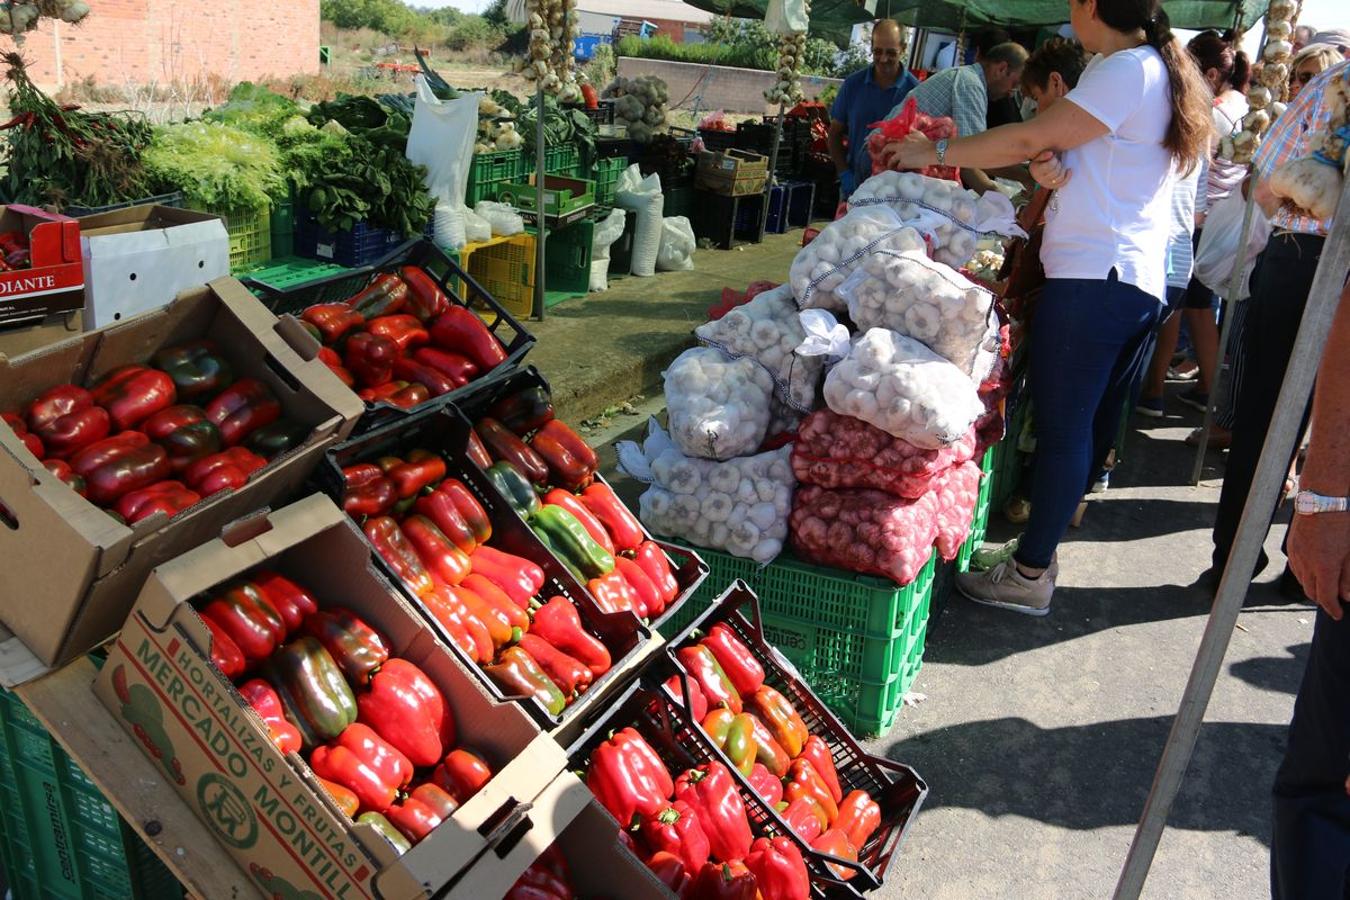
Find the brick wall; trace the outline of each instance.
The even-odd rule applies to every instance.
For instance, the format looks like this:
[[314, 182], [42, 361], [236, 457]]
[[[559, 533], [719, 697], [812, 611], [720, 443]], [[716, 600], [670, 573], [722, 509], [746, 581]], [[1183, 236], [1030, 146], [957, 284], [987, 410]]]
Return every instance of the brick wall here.
[[[90, 15], [77, 27], [45, 20], [42, 27], [28, 35], [21, 51], [30, 62], [30, 73], [39, 85], [50, 90], [90, 77], [103, 86], [195, 81], [211, 74], [228, 81], [252, 80], [267, 76], [282, 77], [319, 70], [319, 0], [235, 0], [225, 3], [196, 0], [97, 0]], [[11, 39], [0, 37], [0, 48], [10, 48]]]

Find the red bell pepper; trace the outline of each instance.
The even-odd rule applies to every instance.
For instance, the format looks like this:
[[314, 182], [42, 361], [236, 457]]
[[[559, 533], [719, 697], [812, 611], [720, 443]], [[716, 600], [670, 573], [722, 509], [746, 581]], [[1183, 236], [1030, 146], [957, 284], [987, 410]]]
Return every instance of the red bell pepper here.
[[844, 831], [852, 845], [859, 850], [863, 848], [872, 834], [881, 825], [881, 811], [879, 806], [865, 790], [852, 790], [839, 805], [839, 815], [834, 824], [836, 828]]
[[391, 823], [410, 841], [415, 844], [421, 841], [437, 826], [453, 816], [459, 804], [435, 784], [423, 783], [413, 790], [407, 799], [391, 807], [386, 814]]
[[438, 594], [451, 598], [474, 619], [486, 628], [491, 643], [493, 655], [512, 643], [518, 635], [505, 617], [496, 612], [489, 604], [471, 590], [461, 586], [451, 585], [438, 580]]
[[114, 430], [119, 431], [130, 429], [159, 411], [173, 405], [177, 396], [173, 379], [165, 372], [138, 365], [128, 365], [117, 368], [105, 375], [94, 384], [90, 391], [93, 402], [107, 410]]
[[407, 314], [397, 314], [378, 317], [367, 322], [365, 327], [369, 333], [392, 341], [397, 347], [400, 355], [412, 354], [413, 350], [428, 343], [430, 339], [428, 331], [415, 316]]
[[696, 900], [759, 900], [760, 896], [755, 878], [745, 865], [740, 857], [723, 862], [708, 862], [698, 873], [692, 885], [690, 896]]
[[394, 375], [399, 379], [425, 386], [433, 397], [441, 396], [455, 390], [459, 385], [453, 379], [428, 365], [408, 357], [401, 357], [395, 360], [393, 368]]
[[266, 595], [269, 601], [282, 617], [289, 635], [299, 629], [306, 617], [317, 612], [318, 606], [314, 597], [307, 590], [274, 570], [262, 569], [254, 571], [249, 580]]
[[460, 354], [433, 347], [420, 347], [412, 355], [414, 360], [420, 364], [430, 367], [448, 378], [458, 387], [465, 385], [474, 379], [478, 373], [478, 365]]
[[336, 375], [343, 384], [350, 388], [356, 388], [356, 378], [350, 370], [344, 365], [343, 360], [332, 347], [321, 346], [317, 354], [317, 358]]
[[743, 712], [742, 699], [709, 649], [700, 645], [680, 648], [676, 652], [676, 657], [690, 678], [698, 683], [708, 701], [710, 707], [723, 706], [735, 713]]
[[653, 851], [664, 851], [677, 855], [689, 871], [698, 871], [708, 861], [710, 850], [709, 840], [702, 827], [697, 812], [684, 801], [676, 800], [653, 814], [641, 816], [641, 833], [648, 847]]
[[445, 493], [451, 498], [460, 514], [471, 529], [478, 545], [486, 545], [492, 534], [491, 522], [486, 511], [471, 490], [462, 482], [454, 478], [447, 478], [438, 487], [436, 491]]
[[477, 432], [470, 428], [468, 434], [467, 444], [465, 454], [469, 460], [482, 470], [486, 470], [493, 465], [493, 461]]
[[384, 402], [402, 409], [410, 409], [430, 399], [432, 393], [422, 384], [411, 384], [402, 380], [397, 380], [372, 388], [365, 388], [358, 391], [358, 395], [364, 402], [373, 404]]
[[801, 796], [809, 796], [816, 800], [826, 812], [828, 821], [832, 824], [837, 820], [839, 813], [838, 805], [834, 800], [828, 787], [809, 761], [799, 757], [790, 765], [785, 787], [785, 797], [789, 802]]
[[386, 638], [352, 611], [344, 607], [332, 607], [309, 614], [304, 620], [301, 627], [303, 634], [313, 637], [323, 645], [345, 676], [355, 687], [362, 688], [368, 686], [372, 677], [390, 658], [390, 648]]
[[[853, 862], [858, 862], [857, 848], [849, 840], [845, 832], [837, 828], [831, 828], [812, 841], [811, 845], [813, 849]], [[846, 881], [854, 877], [858, 873], [854, 869], [833, 863], [826, 863], [827, 867], [839, 878]]]
[[723, 751], [736, 769], [748, 778], [755, 764], [758, 751], [753, 718], [748, 713], [735, 714], [722, 706], [711, 711], [700, 724], [715, 746]]
[[432, 780], [461, 804], [465, 803], [492, 779], [493, 774], [487, 763], [474, 753], [461, 747], [450, 751], [432, 774]]
[[508, 463], [531, 483], [542, 485], [548, 483], [549, 471], [547, 464], [535, 451], [501, 423], [489, 417], [483, 417], [476, 422], [474, 428], [494, 459]]
[[505, 894], [503, 900], [572, 900], [576, 896], [563, 881], [551, 873], [544, 870], [536, 864], [532, 864], [517, 880]]
[[671, 675], [664, 683], [665, 690], [678, 705], [685, 706], [685, 698], [683, 685], [687, 685], [689, 697], [689, 704], [686, 711], [693, 723], [700, 723], [707, 717], [709, 710], [707, 700], [697, 682], [691, 678], [685, 679], [683, 683], [678, 675]]
[[489, 416], [500, 421], [513, 432], [522, 437], [539, 428], [553, 419], [555, 413], [550, 394], [541, 384], [516, 391], [497, 400], [488, 409]]
[[622, 552], [637, 550], [646, 539], [640, 523], [606, 483], [598, 482], [587, 487], [581, 494], [582, 502], [608, 530], [617, 551]]
[[24, 419], [17, 412], [5, 412], [0, 414], [0, 420], [7, 424], [32, 455], [42, 461], [47, 454], [41, 439], [30, 431]]
[[454, 742], [455, 726], [452, 713], [439, 689], [421, 669], [405, 659], [391, 658], [373, 674], [368, 691], [357, 697], [359, 721], [368, 725], [418, 767], [435, 766]]
[[286, 719], [282, 701], [273, 687], [261, 678], [254, 678], [237, 687], [240, 693], [251, 708], [260, 716], [268, 730], [272, 741], [284, 755], [302, 750], [302, 740], [299, 730]]
[[587, 581], [587, 588], [601, 610], [606, 613], [616, 613], [629, 610], [641, 618], [646, 618], [647, 610], [640, 606], [641, 598], [624, 579], [621, 573], [616, 570], [604, 576]]
[[700, 643], [710, 650], [738, 693], [744, 697], [753, 694], [764, 682], [764, 670], [751, 651], [728, 625], [719, 622], [713, 625]]
[[684, 898], [690, 896], [693, 881], [689, 871], [678, 856], [664, 851], [657, 851], [646, 859], [645, 864], [657, 878], [678, 898]]
[[598, 468], [598, 459], [593, 449], [566, 424], [553, 418], [540, 427], [530, 440], [530, 446], [546, 463], [553, 483], [572, 491], [579, 491], [590, 485]]
[[354, 517], [380, 516], [389, 512], [397, 501], [397, 492], [393, 482], [378, 465], [371, 463], [359, 463], [342, 468], [345, 486], [342, 501], [343, 510]]
[[158, 445], [151, 443], [145, 434], [135, 431], [126, 431], [86, 446], [72, 457], [70, 463], [73, 473], [85, 479], [88, 499], [98, 504], [110, 504], [128, 492], [145, 487], [167, 478], [171, 473], [171, 466], [166, 451]]
[[435, 585], [429, 572], [422, 562], [415, 549], [400, 530], [397, 522], [389, 516], [379, 516], [368, 519], [363, 526], [363, 531], [371, 544], [396, 577], [410, 592], [419, 597], [431, 592]]
[[556, 595], [535, 612], [531, 632], [542, 638], [556, 648], [581, 662], [589, 668], [595, 678], [599, 678], [612, 667], [611, 657], [607, 648], [598, 639], [584, 631], [577, 610], [567, 598]]
[[211, 340], [202, 339], [158, 350], [151, 359], [151, 365], [169, 375], [175, 386], [177, 396], [180, 401], [190, 403], [205, 399], [229, 386], [235, 378], [233, 367]]
[[221, 451], [222, 445], [221, 436], [216, 426], [207, 417], [204, 409], [196, 406], [180, 404], [166, 408], [146, 419], [141, 429], [151, 440], [165, 447], [175, 472], [180, 472], [197, 460]]
[[364, 316], [346, 303], [327, 303], [309, 307], [301, 313], [300, 318], [318, 329], [323, 344], [334, 346], [345, 333], [364, 324]]
[[771, 806], [776, 806], [783, 800], [783, 788], [780, 778], [776, 776], [760, 762], [756, 762], [747, 778], [753, 790]]
[[618, 821], [624, 831], [633, 824], [635, 817], [655, 815], [667, 805], [674, 789], [669, 773], [645, 740], [633, 728], [624, 728], [597, 747], [592, 754], [586, 778], [587, 785], [599, 801]]
[[510, 596], [512, 600], [523, 607], [528, 605], [529, 599], [535, 595], [544, 584], [545, 578], [542, 568], [527, 559], [502, 552], [488, 546], [479, 546], [470, 557], [471, 570], [495, 584]]
[[399, 498], [404, 499], [415, 496], [425, 490], [433, 487], [445, 478], [447, 469], [444, 458], [435, 452], [422, 449], [414, 449], [399, 463], [386, 470], [386, 474], [394, 483]]
[[117, 500], [114, 509], [128, 526], [158, 513], [162, 513], [169, 519], [198, 503], [202, 499], [201, 495], [185, 486], [181, 482], [169, 480], [156, 483], [124, 494]]
[[413, 775], [413, 766], [405, 756], [367, 725], [357, 722], [346, 727], [333, 743], [315, 748], [310, 757], [310, 765], [316, 775], [347, 788], [357, 795], [362, 809], [384, 813], [393, 805], [399, 792], [409, 784]]
[[408, 307], [420, 321], [429, 321], [441, 315], [452, 306], [451, 301], [427, 272], [416, 266], [405, 266], [400, 269], [400, 274], [408, 289]]
[[633, 591], [638, 600], [637, 606], [646, 611], [644, 617], [657, 617], [665, 610], [661, 595], [643, 570], [635, 561], [623, 556], [614, 556], [616, 573], [620, 575]]
[[226, 678], [232, 681], [244, 673], [247, 667], [247, 661], [238, 646], [225, 630], [213, 619], [198, 615], [210, 633], [211, 644], [210, 651], [211, 661]]
[[360, 806], [360, 801], [356, 794], [347, 788], [334, 782], [316, 776], [321, 786], [345, 816], [350, 819], [356, 819]]
[[282, 409], [280, 401], [266, 384], [255, 378], [242, 378], [211, 400], [206, 409], [207, 417], [219, 428], [223, 443], [228, 447], [242, 442], [250, 433], [275, 421], [281, 416]]
[[395, 362], [401, 352], [398, 346], [390, 339], [377, 334], [361, 331], [353, 334], [346, 340], [343, 352], [343, 364], [363, 387], [376, 387], [392, 380]]
[[789, 837], [779, 836], [772, 838], [761, 837], [755, 840], [745, 861], [746, 867], [754, 874], [757, 887], [761, 895], [779, 900], [808, 900], [810, 893], [810, 880], [802, 854], [796, 844]]
[[843, 800], [843, 793], [829, 746], [817, 735], [810, 735], [803, 744], [800, 757], [808, 760], [829, 789], [832, 797], [837, 803]]
[[304, 444], [309, 438], [311, 431], [310, 427], [283, 417], [250, 433], [242, 445], [269, 460], [276, 458]]
[[484, 667], [484, 672], [507, 696], [522, 697], [531, 697], [541, 704], [548, 713], [555, 717], [560, 716], [567, 704], [567, 700], [559, 689], [529, 653], [518, 646], [512, 646], [501, 653], [496, 663]]
[[43, 466], [60, 480], [71, 487], [74, 491], [82, 497], [86, 496], [87, 490], [83, 477], [77, 475], [68, 463], [59, 459], [47, 459], [43, 461]]
[[745, 713], [750, 719], [756, 742], [756, 761], [764, 766], [779, 779], [786, 775], [790, 766], [791, 759], [759, 717], [752, 713]]
[[460, 597], [455, 596], [446, 585], [442, 585], [420, 597], [429, 612], [444, 629], [452, 642], [457, 646], [475, 663], [485, 663], [492, 661], [495, 649], [486, 625], [472, 615]]
[[782, 818], [796, 835], [809, 844], [822, 834], [829, 828], [828, 814], [814, 797], [807, 795], [802, 795], [787, 801], [781, 813]]
[[519, 629], [520, 633], [528, 632], [530, 625], [530, 620], [525, 608], [518, 604], [495, 584], [482, 576], [471, 572], [463, 581], [460, 586], [471, 591], [480, 598], [498, 615], [504, 618], [513, 629]]
[[64, 384], [48, 389], [30, 403], [26, 410], [27, 428], [40, 439], [47, 456], [63, 459], [70, 457], [83, 448], [108, 436], [111, 430], [111, 419], [106, 409], [95, 405], [90, 391], [72, 384]]
[[472, 554], [477, 547], [477, 540], [455, 505], [449, 493], [434, 491], [417, 498], [412, 509], [414, 513], [431, 521], [446, 538], [464, 555]]
[[463, 307], [452, 305], [432, 321], [430, 328], [431, 341], [442, 349], [462, 354], [472, 360], [482, 373], [486, 373], [506, 360], [506, 354], [502, 345], [476, 314]]
[[558, 506], [564, 509], [580, 522], [595, 542], [613, 556], [616, 552], [607, 530], [576, 495], [560, 488], [552, 488], [542, 498], [542, 504]]
[[249, 663], [256, 663], [268, 659], [286, 637], [285, 623], [280, 614], [261, 591], [249, 582], [241, 582], [227, 588], [223, 593], [210, 600], [199, 613], [203, 619], [210, 619], [231, 637]]
[[571, 700], [590, 686], [593, 676], [589, 669], [580, 662], [554, 647], [536, 634], [526, 633], [519, 638], [518, 646], [530, 654], [568, 700]]
[[673, 572], [668, 558], [659, 545], [649, 540], [644, 540], [636, 549], [635, 560], [661, 592], [665, 605], [669, 606], [679, 595], [681, 588]]
[[346, 301], [347, 305], [367, 319], [371, 319], [400, 312], [408, 302], [409, 289], [406, 283], [395, 274], [386, 273], [378, 276], [365, 288]]
[[694, 808], [709, 840], [712, 856], [724, 860], [742, 860], [749, 851], [752, 840], [751, 830], [743, 801], [731, 772], [720, 762], [709, 762], [681, 774], [675, 784], [675, 797]]
[[768, 685], [761, 685], [756, 691], [745, 698], [747, 704], [764, 723], [787, 754], [795, 759], [800, 754], [809, 733], [804, 722], [786, 697]]
[[471, 570], [469, 558], [450, 541], [431, 520], [421, 515], [413, 514], [404, 518], [400, 526], [404, 535], [430, 573], [450, 585], [458, 585]]
[[252, 474], [267, 466], [267, 460], [243, 447], [233, 446], [221, 452], [201, 458], [190, 464], [183, 474], [184, 481], [194, 490], [206, 497], [224, 490], [237, 490], [246, 485]]

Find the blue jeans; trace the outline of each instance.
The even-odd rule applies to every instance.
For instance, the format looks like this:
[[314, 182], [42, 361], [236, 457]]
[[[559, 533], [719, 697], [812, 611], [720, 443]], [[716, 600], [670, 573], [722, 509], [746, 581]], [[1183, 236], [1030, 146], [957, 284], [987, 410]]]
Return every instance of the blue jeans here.
[[1028, 568], [1047, 568], [1086, 490], [1113, 445], [1123, 408], [1135, 375], [1146, 362], [1147, 340], [1165, 308], [1158, 300], [1137, 287], [1118, 280], [1114, 270], [1107, 279], [1049, 279], [1037, 303], [1031, 333], [1029, 378], [1035, 418], [1036, 442], [1031, 495], [1031, 516], [1016, 553], [1016, 560]]

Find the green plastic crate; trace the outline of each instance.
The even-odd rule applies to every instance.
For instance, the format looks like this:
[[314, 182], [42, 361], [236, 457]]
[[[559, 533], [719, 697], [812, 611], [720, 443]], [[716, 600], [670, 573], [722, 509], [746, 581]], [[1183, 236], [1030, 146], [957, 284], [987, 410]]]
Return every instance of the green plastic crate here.
[[626, 158], [620, 157], [597, 160], [594, 168], [593, 177], [595, 184], [595, 201], [598, 206], [613, 206], [617, 191], [617, 182], [627, 163]]
[[270, 251], [273, 258], [283, 258], [293, 256], [295, 223], [294, 210], [294, 201], [288, 200], [275, 204], [271, 210], [269, 220], [270, 240], [271, 244]]
[[588, 293], [595, 224], [592, 220], [583, 220], [558, 229], [549, 231], [546, 236], [545, 252], [547, 292], [559, 295], [560, 299]]
[[[575, 179], [569, 182], [561, 182], [563, 186], [546, 179], [544, 195], [544, 215], [549, 218], [565, 218], [585, 209], [593, 208], [595, 204], [594, 182], [582, 179]], [[512, 183], [503, 184], [499, 196], [522, 212], [534, 213], [537, 208], [537, 190], [533, 183]]]
[[0, 864], [13, 900], [169, 900], [181, 900], [184, 891], [170, 872], [120, 817], [82, 770], [72, 761], [15, 694], [0, 690]]
[[[545, 173], [550, 174], [577, 177], [581, 176], [581, 153], [579, 145], [565, 144], [545, 148]], [[533, 170], [534, 160], [527, 160], [527, 168]]]
[[973, 516], [970, 533], [960, 550], [956, 562], [958, 571], [965, 572], [969, 570], [972, 555], [982, 544], [986, 535], [991, 506], [992, 489], [995, 448], [990, 446], [981, 459], [981, 477], [976, 506]]
[[[287, 257], [272, 260], [266, 265], [254, 267], [241, 274], [243, 282], [266, 303], [278, 291], [286, 291], [287, 308], [283, 309], [270, 305], [274, 312], [297, 312], [311, 305], [346, 300], [365, 287], [370, 277], [368, 269], [351, 270], [335, 264], [301, 257]], [[349, 278], [316, 284], [313, 290], [302, 293], [290, 293], [307, 285], [347, 272], [351, 273]], [[274, 291], [259, 290], [259, 285]]]
[[466, 202], [471, 207], [484, 200], [496, 201], [498, 191], [503, 184], [518, 180], [524, 173], [524, 160], [522, 151], [517, 149], [475, 154], [472, 159], [466, 192]]
[[663, 213], [665, 217], [679, 216], [692, 217], [694, 203], [695, 187], [680, 187], [666, 190], [665, 195]]
[[247, 210], [218, 208], [203, 210], [209, 214], [220, 216], [224, 221], [229, 239], [231, 272], [239, 272], [253, 265], [266, 262], [272, 258], [271, 233], [271, 217], [268, 209]]

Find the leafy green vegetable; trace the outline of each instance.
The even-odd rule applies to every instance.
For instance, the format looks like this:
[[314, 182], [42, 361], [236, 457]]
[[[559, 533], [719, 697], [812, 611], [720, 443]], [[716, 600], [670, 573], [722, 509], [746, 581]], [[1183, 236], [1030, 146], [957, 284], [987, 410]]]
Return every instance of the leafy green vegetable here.
[[360, 138], [348, 138], [353, 152], [342, 167], [316, 173], [312, 186], [304, 195], [306, 205], [320, 225], [329, 231], [348, 231], [360, 222], [397, 231], [409, 237], [421, 234], [434, 209], [434, 201], [425, 188], [425, 169], [408, 161], [401, 150], [373, 145]]
[[231, 92], [225, 104], [206, 111], [203, 115], [203, 119], [233, 126], [275, 139], [281, 132], [286, 122], [297, 115], [302, 115], [303, 111], [297, 103], [260, 85], [242, 81]]
[[261, 210], [269, 208], [273, 197], [284, 195], [286, 186], [280, 154], [272, 142], [241, 129], [215, 122], [192, 122], [159, 127], [144, 155], [146, 169], [161, 190], [181, 190], [190, 205], [218, 209]]
[[[575, 144], [582, 148], [583, 158], [589, 158], [594, 150], [596, 127], [594, 121], [581, 110], [561, 107], [552, 95], [544, 95], [544, 131], [546, 147]], [[533, 153], [537, 139], [537, 100], [532, 102], [518, 114], [517, 131], [522, 134], [527, 151]]]

